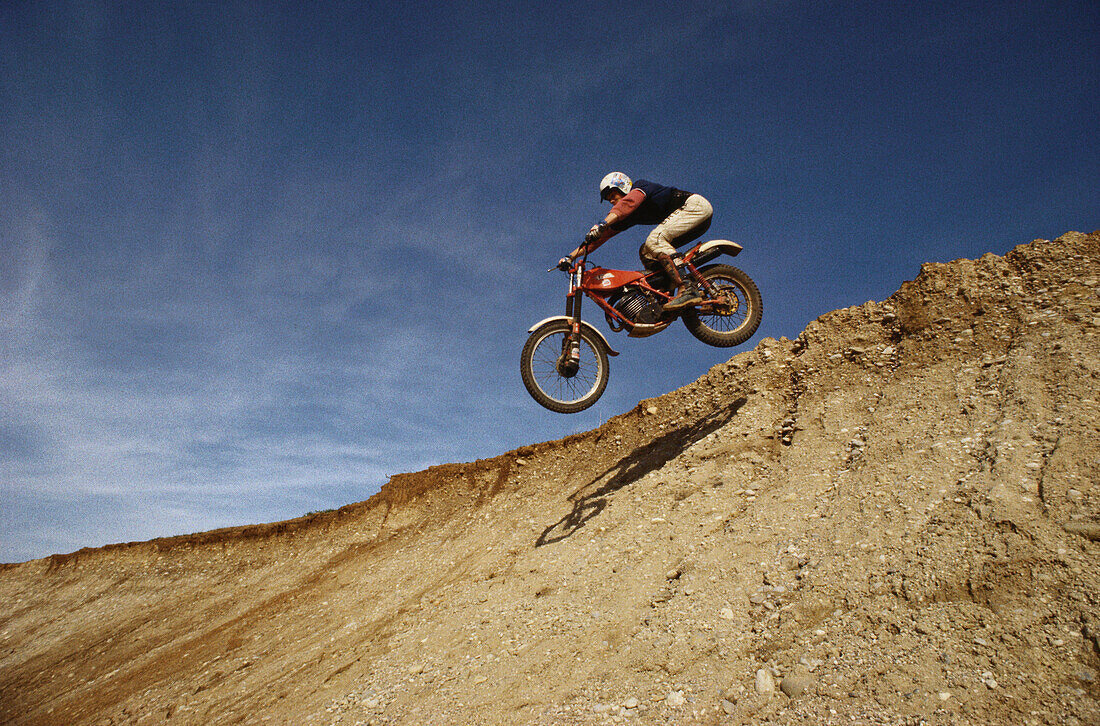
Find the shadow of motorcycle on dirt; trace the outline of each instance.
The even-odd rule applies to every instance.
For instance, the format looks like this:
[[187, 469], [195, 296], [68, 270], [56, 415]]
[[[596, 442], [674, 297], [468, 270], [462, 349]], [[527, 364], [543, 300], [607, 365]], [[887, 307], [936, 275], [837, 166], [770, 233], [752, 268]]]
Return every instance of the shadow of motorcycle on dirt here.
[[572, 510], [556, 523], [546, 528], [534, 544], [539, 547], [561, 541], [569, 537], [606, 509], [613, 494], [661, 467], [684, 452], [692, 444], [727, 424], [747, 402], [747, 398], [742, 397], [731, 404], [687, 426], [673, 430], [642, 446], [620, 459], [617, 463], [569, 497], [573, 504]]

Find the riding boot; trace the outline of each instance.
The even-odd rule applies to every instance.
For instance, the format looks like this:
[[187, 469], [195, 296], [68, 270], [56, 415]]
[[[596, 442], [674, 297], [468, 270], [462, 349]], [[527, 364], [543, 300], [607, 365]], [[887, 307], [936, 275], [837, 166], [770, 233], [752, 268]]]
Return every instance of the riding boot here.
[[668, 280], [668, 286], [669, 292], [675, 295], [682, 284], [682, 279], [676, 265], [668, 254], [663, 254], [658, 256], [657, 261], [665, 273]]
[[701, 302], [703, 298], [698, 292], [695, 286], [690, 280], [685, 284], [674, 260], [667, 253], [657, 257], [659, 261], [670, 279], [672, 287], [672, 292], [676, 293], [673, 298], [663, 305], [663, 310], [668, 311], [676, 311]]

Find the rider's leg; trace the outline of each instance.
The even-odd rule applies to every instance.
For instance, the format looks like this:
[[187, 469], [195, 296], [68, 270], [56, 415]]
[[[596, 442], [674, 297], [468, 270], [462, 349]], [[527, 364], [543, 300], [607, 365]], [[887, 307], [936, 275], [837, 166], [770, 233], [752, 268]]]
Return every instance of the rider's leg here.
[[657, 261], [664, 271], [669, 280], [669, 291], [674, 295], [678, 292], [683, 283], [682, 277], [675, 263], [670, 255], [661, 253], [658, 257]]
[[673, 211], [651, 231], [640, 251], [643, 263], [647, 260], [657, 261], [662, 253], [676, 259], [678, 256], [677, 249], [698, 238], [709, 229], [712, 216], [712, 207], [705, 198], [697, 194], [691, 194], [680, 208]]
[[650, 233], [641, 251], [642, 257], [659, 261], [672, 281], [674, 298], [664, 305], [664, 310], [677, 310], [699, 303], [702, 299], [693, 281], [685, 272], [679, 269], [682, 263], [673, 242], [686, 236], [697, 237], [710, 225], [710, 205], [700, 195], [692, 195], [688, 201], [701, 200], [702, 204], [689, 207], [688, 203], [670, 215]]
[[700, 302], [702, 297], [694, 283], [689, 279], [685, 282], [683, 276], [678, 268], [678, 256], [674, 259], [671, 255], [661, 253], [658, 259], [670, 281], [671, 292], [674, 297], [663, 306], [664, 311], [678, 310]]
[[710, 227], [713, 211], [711, 204], [701, 194], [690, 194], [681, 207], [673, 211], [652, 230], [646, 241], [647, 251], [655, 258], [656, 254], [662, 252], [673, 255], [677, 248], [681, 248], [704, 234]]
[[[689, 277], [679, 286], [679, 293], [666, 303], [664, 304], [663, 309], [667, 311], [676, 311], [696, 304], [701, 302], [703, 298], [694, 282]], [[670, 259], [670, 266], [678, 273], [673, 262]]]
[[694, 242], [709, 230], [712, 219], [712, 206], [702, 195], [694, 194], [687, 199], [682, 207], [674, 215], [670, 215], [671, 221], [670, 227], [671, 243], [676, 249], [682, 249]]

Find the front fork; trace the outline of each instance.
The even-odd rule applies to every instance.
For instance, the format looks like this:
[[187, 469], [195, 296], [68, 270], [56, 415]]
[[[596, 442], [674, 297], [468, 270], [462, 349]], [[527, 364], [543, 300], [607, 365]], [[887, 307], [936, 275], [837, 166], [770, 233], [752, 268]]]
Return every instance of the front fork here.
[[583, 295], [580, 290], [581, 272], [579, 268], [570, 274], [570, 290], [567, 294], [566, 301], [566, 315], [571, 321], [571, 332], [563, 338], [562, 351], [557, 362], [557, 370], [564, 377], [570, 378], [576, 375], [579, 369], [580, 357], [580, 338], [581, 306]]

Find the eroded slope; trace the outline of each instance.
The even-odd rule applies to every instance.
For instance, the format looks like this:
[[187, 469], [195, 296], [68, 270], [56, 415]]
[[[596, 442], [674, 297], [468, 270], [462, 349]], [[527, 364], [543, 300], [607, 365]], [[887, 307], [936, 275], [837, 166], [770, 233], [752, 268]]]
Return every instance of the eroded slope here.
[[[0, 574], [0, 719], [7, 723], [597, 723], [627, 719], [648, 723], [1097, 723], [1100, 581], [1096, 567], [1100, 493], [1100, 336], [1100, 235], [1070, 235], [975, 260], [927, 266], [889, 300], [825, 314], [794, 341], [768, 339], [689, 385], [614, 419], [599, 430], [467, 465], [450, 465], [396, 478], [368, 502], [295, 522], [113, 547], [7, 567]], [[767, 691], [781, 682], [795, 697]]]

